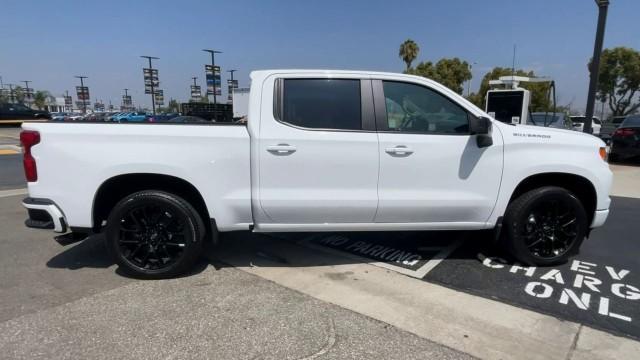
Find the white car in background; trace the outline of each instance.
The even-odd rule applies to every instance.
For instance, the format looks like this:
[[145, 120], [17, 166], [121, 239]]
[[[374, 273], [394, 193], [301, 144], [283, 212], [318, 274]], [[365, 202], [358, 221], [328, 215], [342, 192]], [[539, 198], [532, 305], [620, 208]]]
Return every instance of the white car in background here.
[[[584, 124], [586, 117], [584, 116], [571, 116], [570, 118], [573, 124], [573, 129], [576, 131], [583, 132], [584, 128]], [[601, 120], [597, 117], [593, 115], [592, 128], [592, 134], [597, 136], [600, 135], [600, 131], [602, 126]]]

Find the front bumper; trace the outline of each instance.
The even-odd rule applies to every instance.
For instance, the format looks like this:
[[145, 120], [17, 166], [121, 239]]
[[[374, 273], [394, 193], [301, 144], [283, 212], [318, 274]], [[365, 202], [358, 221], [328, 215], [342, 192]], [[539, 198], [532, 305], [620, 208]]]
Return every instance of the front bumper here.
[[594, 214], [594, 215], [590, 228], [593, 228], [602, 226], [605, 222], [609, 214], [609, 209], [604, 209], [606, 210], [596, 210]]
[[51, 229], [56, 232], [63, 233], [67, 231], [67, 224], [63, 213], [57, 205], [52, 201], [48, 199], [34, 198], [26, 197], [21, 204], [28, 210], [29, 217], [25, 222], [26, 227], [41, 229]]

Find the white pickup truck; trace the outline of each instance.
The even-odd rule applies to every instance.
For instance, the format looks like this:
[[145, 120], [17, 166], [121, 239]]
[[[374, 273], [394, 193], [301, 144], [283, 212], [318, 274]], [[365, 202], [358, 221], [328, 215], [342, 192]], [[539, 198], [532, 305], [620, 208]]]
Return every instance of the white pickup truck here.
[[66, 233], [105, 233], [107, 245], [120, 267], [135, 275], [148, 278], [171, 277], [188, 270], [198, 258], [204, 241], [216, 241], [218, 233], [241, 230], [259, 232], [448, 230], [490, 230], [521, 263], [544, 266], [562, 262], [575, 253], [592, 228], [601, 226], [609, 214], [611, 177], [603, 142], [593, 136], [566, 130], [500, 123], [450, 89], [427, 79], [410, 75], [370, 72], [310, 70], [253, 71], [247, 124], [174, 124], [24, 123], [21, 136], [29, 195], [23, 202], [30, 215], [25, 225]]

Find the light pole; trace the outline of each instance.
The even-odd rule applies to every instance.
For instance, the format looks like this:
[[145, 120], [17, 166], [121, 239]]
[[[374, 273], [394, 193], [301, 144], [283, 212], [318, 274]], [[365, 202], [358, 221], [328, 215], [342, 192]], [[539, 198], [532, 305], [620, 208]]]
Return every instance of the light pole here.
[[14, 93], [13, 88], [13, 84], [6, 84], [9, 86], [10, 94], [10, 99], [11, 103], [15, 103]]
[[30, 82], [33, 82], [24, 80], [23, 83], [25, 83], [25, 92], [24, 90], [25, 99], [27, 99], [27, 103], [29, 103], [29, 107], [31, 107], [31, 102], [32, 100], [29, 85]]
[[81, 92], [83, 96], [83, 99], [81, 99], [83, 107], [83, 114], [86, 114], [86, 103], [85, 96], [88, 94], [85, 94], [84, 89], [84, 85], [83, 81], [85, 78], [89, 78], [86, 76], [75, 76], [75, 77], [80, 79], [81, 85]]
[[152, 105], [152, 114], [155, 115], [155, 94], [153, 76], [152, 59], [159, 59], [158, 57], [146, 56], [141, 56], [141, 58], [145, 58], [148, 59], [149, 66], [151, 79], [150, 84], [151, 93]]
[[208, 49], [204, 49], [201, 51], [207, 52], [211, 54], [211, 64], [212, 68], [214, 85], [213, 94], [214, 105], [217, 103], [215, 87], [215, 54], [218, 53], [223, 53], [220, 51]]
[[236, 69], [232, 69], [227, 71], [230, 73], [230, 80], [231, 84], [228, 88], [229, 93], [228, 96], [228, 101], [233, 102], [233, 97], [232, 97], [234, 85], [233, 81], [234, 81], [233, 73], [237, 71]]
[[594, 111], [595, 102], [599, 73], [600, 60], [603, 44], [609, 0], [595, 0], [599, 10], [598, 21], [592, 61], [590, 65], [590, 79], [587, 102], [585, 116], [585, 121], [583, 129], [585, 133], [592, 133], [592, 119]]

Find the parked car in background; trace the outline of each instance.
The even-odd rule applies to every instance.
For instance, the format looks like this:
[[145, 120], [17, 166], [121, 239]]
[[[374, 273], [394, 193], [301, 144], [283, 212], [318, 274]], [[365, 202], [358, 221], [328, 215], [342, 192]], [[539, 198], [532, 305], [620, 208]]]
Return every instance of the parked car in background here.
[[564, 113], [542, 112], [536, 112], [531, 114], [527, 122], [528, 125], [532, 125], [539, 126], [556, 128], [565, 129], [572, 129], [573, 125], [568, 117]]
[[54, 121], [63, 121], [68, 118], [69, 114], [68, 112], [59, 112], [55, 113], [51, 113], [51, 120]]
[[87, 115], [83, 117], [82, 121], [99, 122], [103, 122], [107, 121], [109, 114], [110, 113], [102, 112], [95, 112], [97, 113], [92, 113]]
[[170, 113], [166, 114], [158, 114], [150, 116], [147, 120], [149, 122], [166, 122], [176, 117], [180, 116], [180, 114], [178, 113]]
[[142, 122], [146, 121], [148, 117], [147, 113], [143, 112], [125, 112], [127, 113], [122, 113], [113, 117], [114, 121], [121, 122]]
[[612, 133], [611, 138], [609, 159], [612, 161], [625, 159], [640, 156], [640, 115], [633, 115], [625, 118], [625, 119], [616, 130]]
[[64, 120], [68, 120], [75, 121], [81, 120], [83, 119], [85, 115], [80, 113], [72, 113]]
[[608, 144], [610, 143], [612, 134], [627, 117], [628, 116], [615, 116], [608, 121], [603, 121], [600, 131], [600, 138]]
[[[571, 116], [570, 119], [572, 123], [573, 130], [583, 132], [584, 128], [584, 123], [587, 117], [583, 116]], [[599, 137], [601, 129], [602, 124], [601, 120], [597, 117], [593, 115], [592, 121], [591, 134]]]
[[34, 110], [23, 104], [15, 103], [0, 103], [0, 123], [19, 123], [25, 120], [47, 120], [51, 119], [51, 115], [49, 112], [41, 110]]

